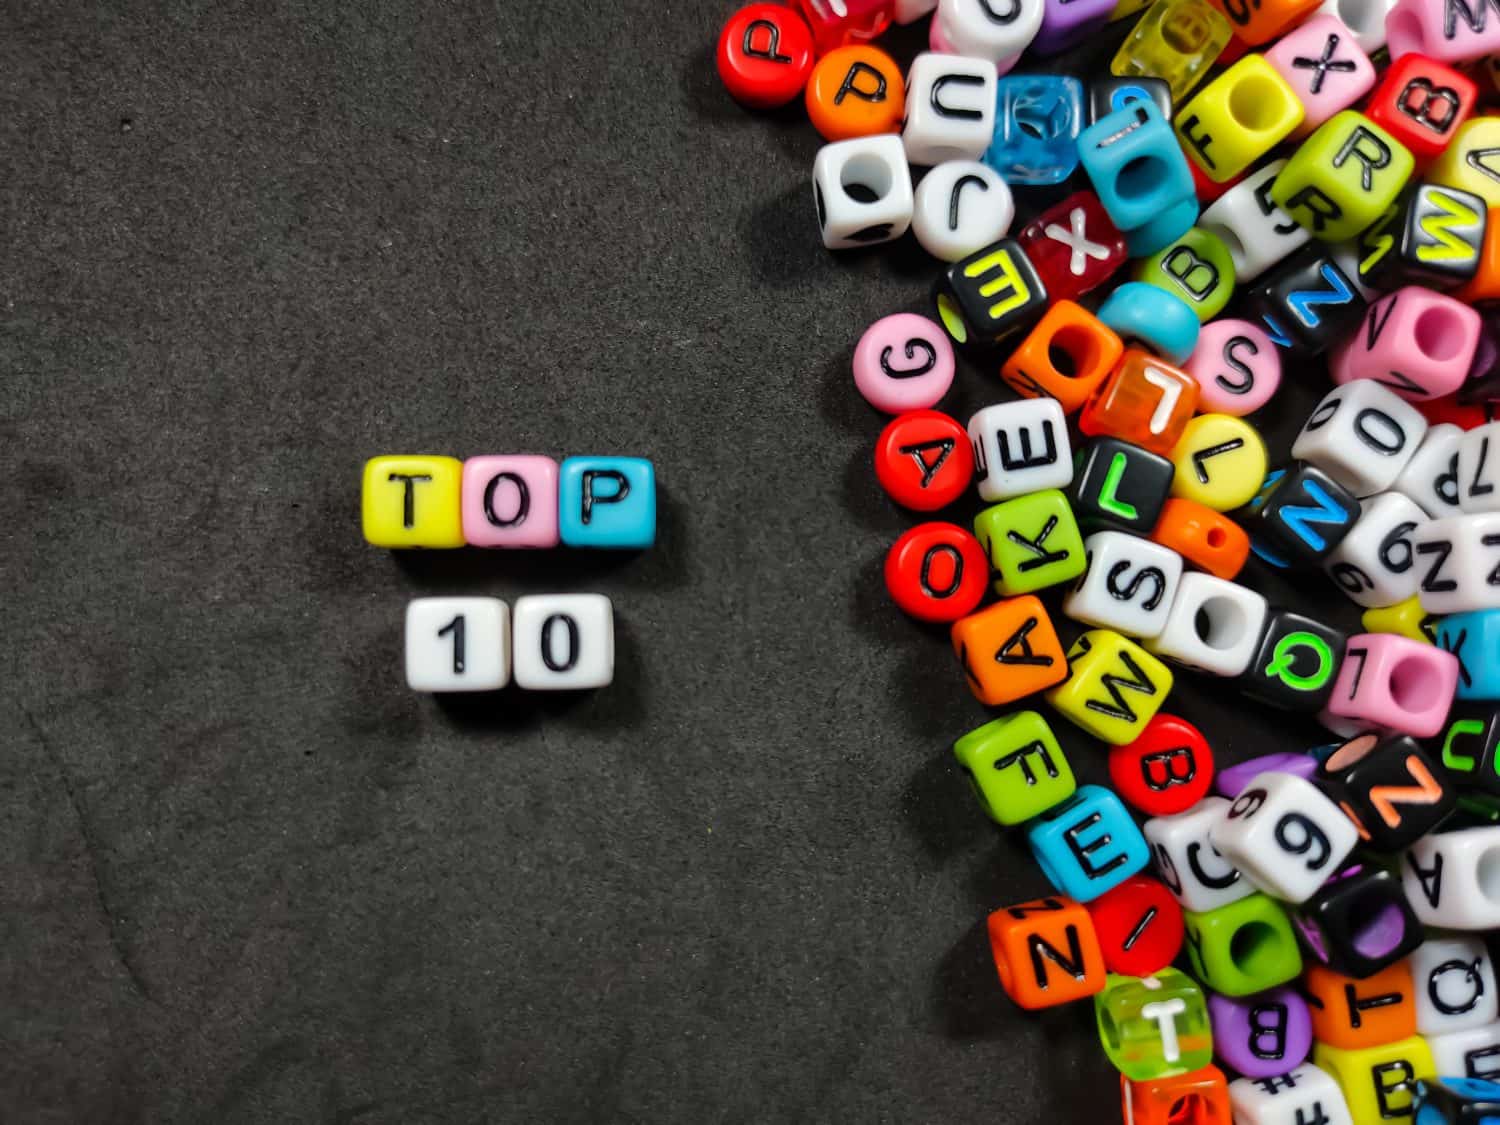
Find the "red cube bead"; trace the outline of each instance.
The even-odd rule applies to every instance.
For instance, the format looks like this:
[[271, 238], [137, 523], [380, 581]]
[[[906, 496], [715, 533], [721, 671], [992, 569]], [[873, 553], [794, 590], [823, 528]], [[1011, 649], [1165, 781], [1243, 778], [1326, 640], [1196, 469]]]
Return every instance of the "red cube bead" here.
[[916, 511], [936, 511], [956, 501], [970, 485], [974, 470], [974, 453], [966, 430], [955, 419], [938, 411], [920, 410], [902, 413], [888, 423], [878, 439], [875, 452], [875, 471], [880, 484], [896, 503]]
[[899, 608], [919, 620], [935, 622], [952, 622], [973, 612], [984, 596], [989, 576], [988, 559], [982, 546], [973, 534], [951, 523], [928, 522], [908, 530], [894, 543], [885, 560], [884, 575], [888, 592]]
[[1184, 719], [1165, 713], [1158, 713], [1147, 724], [1138, 738], [1129, 744], [1112, 748], [1109, 754], [1108, 767], [1112, 782], [1123, 799], [1146, 816], [1161, 817], [1183, 812], [1208, 794], [1214, 774], [1214, 764], [1210, 747], [1200, 731]]
[[1365, 115], [1410, 150], [1419, 161], [1434, 159], [1444, 150], [1473, 110], [1478, 96], [1477, 86], [1471, 79], [1449, 66], [1418, 54], [1407, 54], [1395, 60], [1370, 96]]
[[1184, 922], [1181, 908], [1164, 883], [1143, 873], [1132, 877], [1085, 905], [1095, 928], [1106, 968], [1109, 972], [1140, 977], [1149, 976], [1168, 966], [1180, 952], [1184, 938]]
[[1123, 265], [1128, 256], [1125, 238], [1115, 226], [1096, 194], [1081, 190], [1043, 212], [1022, 230], [1018, 240], [1039, 276], [1051, 301], [1074, 299], [1103, 283]]

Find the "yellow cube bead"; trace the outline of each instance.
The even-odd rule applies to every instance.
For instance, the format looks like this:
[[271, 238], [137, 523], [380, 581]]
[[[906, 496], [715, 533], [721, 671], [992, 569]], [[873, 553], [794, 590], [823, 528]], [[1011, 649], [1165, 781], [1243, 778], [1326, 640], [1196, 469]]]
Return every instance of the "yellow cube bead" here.
[[1205, 75], [1232, 36], [1231, 22], [1204, 0], [1154, 0], [1119, 47], [1110, 64], [1111, 73], [1120, 78], [1157, 77], [1167, 81], [1174, 102], [1180, 101]]
[[1317, 1043], [1313, 1053], [1313, 1063], [1333, 1076], [1343, 1092], [1355, 1125], [1375, 1125], [1391, 1119], [1411, 1120], [1417, 1080], [1436, 1077], [1434, 1060], [1426, 1043], [1419, 1035], [1375, 1047], [1344, 1049]]
[[457, 548], [465, 545], [461, 519], [461, 491], [462, 461], [446, 456], [379, 456], [365, 463], [362, 492], [362, 526], [365, 539], [374, 546], [390, 548]]
[[1500, 207], [1500, 117], [1486, 116], [1473, 119], [1460, 126], [1446, 150], [1437, 158], [1428, 171], [1425, 180], [1470, 192], [1484, 199], [1488, 207]]
[[1273, 181], [1270, 194], [1272, 201], [1319, 240], [1335, 242], [1351, 238], [1375, 222], [1398, 197], [1413, 172], [1415, 162], [1411, 151], [1366, 116], [1347, 109], [1334, 115], [1302, 142]]
[[1421, 608], [1419, 596], [1414, 596], [1393, 605], [1367, 609], [1362, 615], [1361, 621], [1364, 632], [1394, 634], [1416, 641], [1430, 644], [1434, 642], [1436, 618]]
[[1198, 92], [1176, 116], [1176, 128], [1185, 151], [1208, 178], [1220, 183], [1232, 179], [1295, 130], [1304, 120], [1305, 110], [1294, 90], [1260, 54], [1249, 54], [1239, 60]]
[[1083, 633], [1067, 652], [1070, 679], [1045, 693], [1045, 698], [1066, 719], [1108, 744], [1124, 745], [1134, 741], [1165, 701], [1174, 679], [1167, 666], [1136, 643], [1113, 631], [1100, 629]]
[[1211, 413], [1198, 416], [1188, 423], [1171, 454], [1175, 469], [1170, 495], [1197, 502], [1217, 512], [1228, 512], [1247, 504], [1258, 492], [1266, 476], [1268, 457], [1264, 442], [1254, 427], [1241, 418], [1223, 414]]

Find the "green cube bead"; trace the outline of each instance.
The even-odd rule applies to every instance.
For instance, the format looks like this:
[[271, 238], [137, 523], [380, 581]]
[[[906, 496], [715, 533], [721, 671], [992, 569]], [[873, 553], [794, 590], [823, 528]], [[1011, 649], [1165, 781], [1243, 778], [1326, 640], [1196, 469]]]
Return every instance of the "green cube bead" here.
[[1018, 825], [1046, 812], [1073, 795], [1077, 787], [1075, 776], [1046, 720], [1036, 711], [1022, 711], [984, 724], [958, 739], [954, 745], [955, 756], [968, 774], [979, 801], [991, 819], [1004, 826]]
[[1191, 970], [1205, 986], [1226, 996], [1239, 997], [1263, 991], [1296, 978], [1302, 970], [1302, 959], [1292, 925], [1281, 905], [1259, 892], [1203, 914], [1185, 911], [1186, 945]]
[[1011, 499], [985, 509], [974, 518], [974, 532], [984, 547], [995, 572], [994, 589], [1002, 596], [1009, 597], [1072, 581], [1086, 570], [1086, 558], [1081, 534], [1069, 503], [1061, 490], [1050, 489]]
[[1135, 279], [1163, 289], [1180, 298], [1192, 308], [1202, 323], [1210, 320], [1224, 309], [1233, 293], [1235, 274], [1232, 256], [1222, 238], [1196, 225], [1168, 246], [1142, 261], [1136, 268]]
[[1334, 115], [1302, 143], [1272, 184], [1271, 198], [1283, 211], [1321, 240], [1334, 242], [1352, 238], [1379, 218], [1404, 189], [1415, 167], [1411, 151], [1364, 115], [1347, 110]]
[[1146, 979], [1109, 974], [1104, 990], [1095, 997], [1096, 1022], [1104, 1050], [1113, 1065], [1129, 1080], [1139, 1082], [1190, 1072], [1208, 1065], [1212, 1060], [1213, 1046], [1209, 1015], [1203, 991], [1185, 973], [1169, 967]]

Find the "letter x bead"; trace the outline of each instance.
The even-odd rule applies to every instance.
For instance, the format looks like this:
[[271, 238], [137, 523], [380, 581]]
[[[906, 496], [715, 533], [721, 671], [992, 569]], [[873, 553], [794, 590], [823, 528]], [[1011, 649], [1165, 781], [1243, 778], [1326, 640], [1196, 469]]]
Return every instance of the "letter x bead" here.
[[1070, 250], [1070, 272], [1077, 276], [1084, 274], [1089, 257], [1103, 262], [1109, 259], [1108, 246], [1089, 240], [1086, 236], [1087, 215], [1082, 207], [1073, 207], [1068, 215], [1071, 232], [1052, 222], [1045, 226], [1044, 232], [1048, 238], [1066, 244]]

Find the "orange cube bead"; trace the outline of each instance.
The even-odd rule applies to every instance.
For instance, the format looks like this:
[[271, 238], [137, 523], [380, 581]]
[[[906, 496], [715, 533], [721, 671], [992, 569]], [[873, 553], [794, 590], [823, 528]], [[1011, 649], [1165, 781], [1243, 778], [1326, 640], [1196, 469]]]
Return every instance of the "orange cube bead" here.
[[1084, 405], [1120, 360], [1124, 347], [1119, 336], [1091, 313], [1073, 301], [1061, 300], [1053, 305], [1002, 367], [1001, 378], [1023, 397], [1050, 396], [1059, 402], [1065, 413], [1072, 413]]
[[987, 922], [992, 952], [1003, 989], [1019, 1007], [1032, 1010], [1055, 1006], [1101, 993], [1106, 983], [1106, 969], [1091, 918], [1083, 905], [1058, 895], [994, 911]]
[[1234, 27], [1234, 36], [1229, 43], [1231, 47], [1238, 41], [1250, 47], [1259, 46], [1277, 38], [1294, 23], [1321, 5], [1321, 0], [1209, 0], [1210, 4], [1224, 14]]
[[1138, 348], [1127, 348], [1113, 371], [1101, 384], [1079, 415], [1079, 428], [1087, 435], [1110, 435], [1163, 455], [1169, 454], [1181, 436], [1196, 407], [1199, 387], [1191, 376]]
[[1011, 702], [1064, 681], [1069, 673], [1065, 652], [1042, 601], [1030, 594], [1006, 599], [955, 622], [951, 630], [953, 648], [965, 670], [973, 694], [985, 705], [995, 706]]
[[905, 84], [901, 68], [890, 55], [877, 47], [861, 45], [837, 48], [821, 58], [813, 68], [805, 92], [806, 107], [813, 125], [826, 140], [835, 141], [870, 135], [900, 131], [905, 107]]
[[1367, 978], [1359, 979], [1342, 975], [1322, 966], [1309, 967], [1304, 977], [1304, 992], [1309, 1003], [1314, 1039], [1333, 1047], [1353, 1049], [1383, 1045], [1416, 1035], [1416, 1005], [1410, 965], [1404, 959]]
[[1250, 552], [1249, 535], [1231, 518], [1196, 501], [1171, 497], [1164, 504], [1155, 527], [1148, 538], [1178, 553], [1189, 563], [1208, 573], [1226, 580], [1233, 580], [1244, 567]]
[[1195, 1071], [1142, 1082], [1132, 1082], [1121, 1075], [1121, 1086], [1124, 1120], [1135, 1125], [1231, 1125], [1232, 1110], [1226, 1078], [1218, 1068], [1211, 1065]]
[[1489, 301], [1500, 301], [1500, 208], [1489, 208], [1478, 268], [1474, 277], [1462, 287], [1451, 292], [1451, 296], [1468, 305]]

